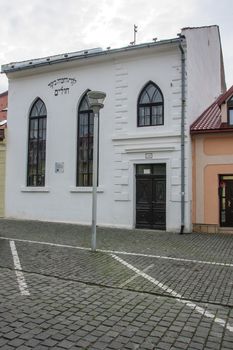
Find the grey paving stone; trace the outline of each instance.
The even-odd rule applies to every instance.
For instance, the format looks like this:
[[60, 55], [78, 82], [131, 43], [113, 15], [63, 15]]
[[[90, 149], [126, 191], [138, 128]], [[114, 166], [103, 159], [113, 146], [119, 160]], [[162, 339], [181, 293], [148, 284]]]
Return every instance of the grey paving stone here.
[[16, 348], [20, 346], [24, 343], [24, 340], [17, 338], [16, 340], [16, 338], [8, 342], [8, 345]]
[[16, 332], [12, 331], [8, 333], [6, 333], [4, 334], [4, 338], [9, 339], [9, 340], [14, 339], [18, 337], [18, 334]]
[[25, 342], [25, 346], [27, 346], [31, 348], [33, 348], [38, 345], [41, 341], [37, 339], [30, 339]]
[[[232, 333], [215, 323], [213, 319], [208, 318], [170, 296], [167, 292], [140, 276], [123, 288], [118, 288], [121, 283], [132, 277], [135, 273], [112, 258], [110, 254], [99, 252], [95, 254], [88, 251], [30, 243], [16, 241], [16, 245], [30, 293], [30, 297], [22, 297], [19, 292], [8, 241], [0, 240], [4, 247], [0, 255], [0, 298], [3, 305], [0, 305], [0, 345], [15, 349], [22, 347], [36, 349], [91, 349], [168, 349], [189, 349], [201, 350], [204, 343], [207, 349], [232, 349]], [[141, 256], [117, 254], [140, 271], [154, 263], [148, 274], [166, 285], [211, 313], [233, 324], [233, 284], [233, 268], [229, 267]], [[192, 235], [181, 235], [143, 231], [108, 230], [99, 228], [98, 243], [101, 248], [113, 247], [118, 250], [124, 250], [182, 258], [233, 263], [233, 238], [218, 236]], [[41, 223], [1, 221], [0, 236], [11, 234], [18, 238], [27, 238], [40, 241], [44, 240], [56, 243], [86, 246], [89, 242], [87, 228], [73, 225], [64, 225]], [[8, 345], [14, 341], [19, 340], [18, 345]]]
[[77, 341], [76, 346], [82, 347], [84, 349], [88, 349], [88, 348], [90, 345], [91, 344], [87, 341], [80, 339], [82, 340]]
[[2, 349], [3, 350], [14, 350], [15, 348], [15, 347], [8, 345], [4, 345]]
[[0, 348], [4, 348], [3, 347], [8, 341], [8, 339], [4, 338], [0, 338]]
[[58, 343], [57, 341], [50, 339], [45, 339], [47, 340], [43, 341], [43, 346], [47, 346], [49, 348], [56, 348], [56, 346]]
[[140, 346], [141, 349], [150, 350], [154, 350], [155, 348], [154, 344], [153, 344], [149, 342], [143, 342]]
[[66, 335], [59, 333], [57, 333], [51, 336], [51, 337], [53, 340], [60, 341], [64, 340], [66, 337]]
[[67, 340], [63, 340], [63, 341], [59, 343], [59, 347], [66, 349], [70, 349], [74, 344], [73, 342]]
[[113, 341], [108, 345], [109, 349], [123, 349], [123, 345], [124, 346], [121, 342], [117, 341]]
[[[47, 350], [49, 349], [45, 346], [41, 345], [38, 345], [34, 347], [34, 350]], [[57, 346], [57, 350], [59, 349]]]

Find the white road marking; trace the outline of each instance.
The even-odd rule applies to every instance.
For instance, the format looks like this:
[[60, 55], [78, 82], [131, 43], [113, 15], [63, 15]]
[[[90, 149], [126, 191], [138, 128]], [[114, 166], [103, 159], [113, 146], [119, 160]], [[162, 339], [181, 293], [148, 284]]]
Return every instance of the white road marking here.
[[160, 259], [176, 261], [188, 262], [195, 263], [204, 264], [221, 266], [228, 267], [233, 267], [233, 264], [229, 263], [214, 262], [198, 260], [193, 259], [179, 258], [165, 256], [155, 255], [146, 254], [138, 253], [133, 253], [121, 251], [113, 251], [103, 250], [99, 250], [99, 251], [108, 253], [113, 254], [117, 254], [133, 256], [138, 256], [143, 257]]
[[91, 248], [83, 247], [68, 245], [61, 244], [48, 242], [40, 241], [29, 240], [23, 239], [12, 238], [4, 237], [0, 237], [0, 239], [10, 240], [10, 241], [12, 240], [20, 242], [24, 242], [34, 244], [47, 245], [52, 246], [65, 248], [69, 248], [83, 250], [91, 251]]
[[[211, 265], [229, 267], [233, 267], [233, 264], [229, 263], [220, 262], [216, 262], [197, 260], [193, 259], [179, 258], [164, 256], [149, 254], [135, 253], [131, 252], [119, 251], [100, 249], [98, 249], [95, 251], [110, 254], [116, 254], [133, 256], [151, 258], [169, 260], [176, 261], [189, 262], [194, 263]], [[12, 240], [20, 242], [25, 242], [33, 244], [38, 244], [51, 246], [65, 248], [75, 249], [80, 250], [91, 251], [91, 248], [77, 246], [67, 245], [55, 243], [39, 241], [35, 241], [23, 239], [10, 238], [6, 237], [0, 237], [0, 239], [8, 240]]]
[[21, 266], [19, 258], [15, 244], [15, 242], [11, 240], [10, 242], [10, 246], [12, 254], [15, 270], [16, 276], [20, 291], [21, 295], [29, 296], [30, 294], [30, 292], [28, 290], [27, 284], [24, 277]]
[[144, 277], [144, 278], [160, 288], [165, 291], [172, 295], [172, 296], [176, 298], [176, 300], [195, 310], [196, 311], [200, 314], [205, 316], [205, 317], [213, 319], [215, 323], [219, 324], [220, 326], [225, 327], [231, 332], [233, 332], [233, 327], [229, 323], [224, 320], [220, 318], [215, 317], [215, 315], [213, 314], [201, 307], [192, 302], [190, 302], [186, 300], [181, 300], [182, 296], [178, 293], [164, 284], [158, 281], [144, 272], [136, 268], [132, 265], [128, 263], [124, 260], [114, 254], [111, 254], [112, 257], [119, 262], [140, 276]]
[[[136, 274], [130, 278], [121, 284], [120, 283], [119, 288], [121, 288], [125, 286], [131, 282], [135, 279], [139, 277], [138, 274]], [[152, 264], [150, 265], [141, 271], [146, 272], [148, 271], [148, 270], [154, 266], [154, 264]]]
[[[106, 253], [111, 254], [111, 256], [119, 262], [126, 266], [133, 271], [138, 275], [143, 277], [155, 285], [159, 287], [170, 294], [174, 297], [180, 302], [184, 304], [193, 309], [199, 313], [209, 318], [213, 319], [215, 323], [227, 328], [231, 332], [233, 332], [233, 326], [232, 326], [224, 320], [214, 317], [216, 316], [203, 308], [198, 306], [194, 303], [186, 300], [181, 300], [182, 296], [181, 295], [164, 284], [156, 280], [142, 271], [141, 271], [114, 254], [128, 255], [131, 256], [138, 256], [171, 260], [191, 262], [205, 264], [225, 266], [229, 267], [233, 267], [233, 264], [213, 262], [195, 260], [189, 259], [175, 258], [163, 256], [152, 255], [136, 253], [132, 253], [121, 251], [115, 251], [98, 249], [97, 251]], [[10, 238], [6, 237], [0, 237], [2, 239], [9, 240], [11, 248], [13, 258], [16, 271], [15, 270], [20, 290], [22, 295], [30, 295], [29, 291], [28, 291], [26, 282], [23, 275], [21, 266], [15, 245], [14, 241], [45, 245], [82, 250], [91, 251], [91, 249], [86, 247], [73, 246], [69, 245], [59, 244], [47, 242], [36, 241]]]

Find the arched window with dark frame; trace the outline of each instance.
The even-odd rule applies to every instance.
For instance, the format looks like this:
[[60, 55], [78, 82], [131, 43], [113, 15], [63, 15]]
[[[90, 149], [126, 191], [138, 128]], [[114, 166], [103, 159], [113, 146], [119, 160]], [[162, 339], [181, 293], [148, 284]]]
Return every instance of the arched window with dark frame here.
[[28, 151], [27, 174], [27, 186], [45, 186], [45, 174], [46, 152], [46, 135], [47, 113], [46, 106], [42, 100], [39, 97], [34, 103], [30, 111], [29, 118], [28, 144]]
[[164, 102], [163, 95], [159, 87], [151, 81], [149, 81], [142, 90], [139, 96], [138, 101], [138, 114], [137, 123], [138, 127], [149, 126], [164, 125]]
[[89, 105], [87, 94], [85, 94], [82, 99], [79, 105], [78, 114], [78, 127], [77, 150], [77, 177], [76, 186], [92, 186], [93, 164], [93, 139], [94, 121], [94, 117], [93, 112]]

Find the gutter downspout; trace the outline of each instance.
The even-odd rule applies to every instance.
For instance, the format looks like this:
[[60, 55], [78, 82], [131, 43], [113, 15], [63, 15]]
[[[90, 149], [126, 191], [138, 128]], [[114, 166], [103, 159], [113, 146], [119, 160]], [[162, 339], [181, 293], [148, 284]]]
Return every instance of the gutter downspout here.
[[182, 44], [182, 36], [180, 39], [179, 48], [181, 52], [181, 223], [180, 234], [184, 234], [185, 222], [185, 101], [186, 103], [185, 96], [185, 53]]

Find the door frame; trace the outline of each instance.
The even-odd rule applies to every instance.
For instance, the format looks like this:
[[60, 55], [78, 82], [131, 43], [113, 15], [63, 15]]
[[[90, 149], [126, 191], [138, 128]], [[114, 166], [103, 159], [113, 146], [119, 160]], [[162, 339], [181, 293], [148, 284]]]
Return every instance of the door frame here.
[[169, 175], [168, 177], [168, 170], [170, 167], [170, 159], [166, 158], [162, 158], [155, 161], [154, 162], [152, 158], [150, 162], [146, 159], [145, 161], [136, 161], [132, 162], [133, 167], [133, 171], [131, 175], [132, 177], [133, 175], [133, 208], [132, 206], [133, 212], [132, 211], [133, 219], [133, 228], [137, 229], [136, 228], [136, 166], [139, 165], [148, 165], [165, 164], [166, 166], [166, 177], [165, 175], [166, 183], [166, 204], [165, 208], [166, 217], [165, 230], [166, 232], [169, 226], [168, 223], [170, 219], [169, 210], [168, 212], [169, 206], [169, 188], [171, 187]]
[[[226, 182], [230, 181], [233, 182], [233, 174], [219, 174], [218, 177], [218, 195], [219, 211], [219, 226], [222, 227], [233, 227], [233, 225], [231, 226], [225, 224], [225, 225], [222, 223], [221, 218], [222, 207], [222, 203], [221, 198], [222, 200], [221, 187], [221, 181], [225, 181]], [[227, 176], [232, 177], [232, 179], [223, 179], [221, 178], [225, 176]]]

